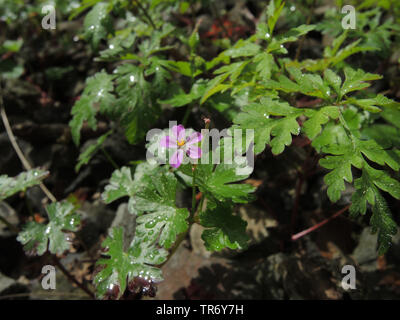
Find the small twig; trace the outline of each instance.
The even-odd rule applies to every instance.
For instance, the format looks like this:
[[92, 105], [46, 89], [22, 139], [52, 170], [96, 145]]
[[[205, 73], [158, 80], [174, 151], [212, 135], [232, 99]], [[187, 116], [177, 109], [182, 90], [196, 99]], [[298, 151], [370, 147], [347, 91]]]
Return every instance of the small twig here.
[[67, 269], [65, 269], [65, 268], [60, 261], [57, 256], [53, 255], [53, 260], [56, 266], [58, 266], [58, 267], [68, 279], [74, 283], [81, 289], [85, 292], [93, 299], [95, 299], [95, 297], [93, 293], [84, 285], [78, 281], [75, 277], [71, 275]]
[[333, 219], [337, 217], [347, 211], [350, 207], [350, 205], [348, 205], [330, 217], [315, 225], [303, 231], [292, 236], [290, 240], [295, 241], [314, 231], [318, 229]]
[[[24, 155], [18, 144], [10, 126], [7, 115], [5, 111], [3, 99], [3, 93], [1, 83], [0, 84], [0, 111], [1, 115], [4, 125], [5, 128], [9, 138], [12, 145], [19, 158], [26, 170], [32, 170], [32, 167]], [[43, 183], [38, 184], [42, 190], [45, 194], [52, 202], [56, 202], [57, 201], [53, 194], [51, 193]]]

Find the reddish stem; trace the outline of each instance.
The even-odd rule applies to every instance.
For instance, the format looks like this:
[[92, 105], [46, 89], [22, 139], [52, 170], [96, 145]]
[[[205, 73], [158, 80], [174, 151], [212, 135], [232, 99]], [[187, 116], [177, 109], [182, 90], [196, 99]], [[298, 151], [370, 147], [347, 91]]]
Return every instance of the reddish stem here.
[[292, 236], [290, 240], [295, 241], [314, 231], [318, 229], [329, 222], [330, 221], [342, 214], [349, 209], [350, 205], [347, 205], [347, 206], [340, 210], [330, 217], [315, 225], [307, 229]]

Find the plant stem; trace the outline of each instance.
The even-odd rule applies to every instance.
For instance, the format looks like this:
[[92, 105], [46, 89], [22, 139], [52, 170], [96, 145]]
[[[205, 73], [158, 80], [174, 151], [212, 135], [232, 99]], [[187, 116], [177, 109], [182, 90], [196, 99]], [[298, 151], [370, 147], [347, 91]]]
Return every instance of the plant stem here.
[[93, 293], [84, 285], [78, 281], [75, 277], [70, 274], [68, 270], [64, 267], [60, 261], [57, 256], [56, 257], [54, 254], [53, 259], [54, 262], [67, 278], [74, 283], [81, 289], [85, 292], [93, 299], [95, 299], [95, 297]]
[[107, 159], [111, 164], [114, 168], [114, 169], [118, 170], [119, 168], [118, 166], [107, 151], [103, 148], [105, 147], [101, 147], [101, 149], [103, 153]]
[[141, 1], [135, 0], [134, 1], [140, 9], [143, 12], [147, 19], [155, 30], [157, 29], [154, 22], [151, 17], [148, 13], [147, 11], [140, 2]]
[[[301, 39], [298, 47], [297, 50], [295, 58], [295, 61], [298, 61], [305, 39], [306, 35], [303, 35]], [[312, 18], [315, 6], [315, 0], [314, 0], [310, 9], [310, 10], [309, 14], [307, 18], [306, 25], [309, 25], [311, 21], [311, 17]]]
[[186, 126], [187, 121], [190, 114], [194, 106], [192, 103], [189, 107], [187, 107], [182, 121], [182, 125], [185, 126]]
[[195, 216], [196, 198], [196, 189], [195, 180], [196, 170], [196, 166], [195, 164], [192, 168], [193, 172], [192, 185], [192, 207], [190, 217], [190, 221], [193, 222], [194, 214]]
[[[26, 170], [32, 170], [32, 167], [24, 155], [18, 144], [10, 126], [7, 115], [5, 111], [3, 99], [3, 93], [1, 83], [0, 84], [0, 111], [3, 123], [11, 143], [18, 157], [22, 163]], [[56, 202], [57, 201], [53, 194], [49, 191], [45, 185], [41, 182], [39, 185], [42, 190], [45, 194], [52, 202]]]
[[178, 235], [177, 241], [176, 241], [174, 246], [169, 254], [167, 258], [163, 263], [159, 265], [160, 268], [166, 264], [171, 258], [174, 254], [182, 242], [185, 238], [190, 229], [190, 228], [192, 224], [190, 222], [189, 225], [188, 230]]
[[340, 210], [330, 217], [315, 225], [303, 231], [292, 236], [290, 240], [295, 241], [314, 231], [318, 229], [333, 219], [337, 217], [347, 211], [350, 207], [350, 205], [347, 205], [347, 206]]

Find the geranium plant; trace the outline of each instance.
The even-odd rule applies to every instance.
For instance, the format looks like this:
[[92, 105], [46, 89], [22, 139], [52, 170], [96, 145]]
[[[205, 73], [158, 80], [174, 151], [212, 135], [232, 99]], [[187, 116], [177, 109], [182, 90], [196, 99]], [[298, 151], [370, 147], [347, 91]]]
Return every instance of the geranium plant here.
[[[370, 225], [378, 234], [380, 255], [386, 253], [398, 229], [386, 200], [400, 199], [399, 169], [400, 165], [400, 104], [393, 95], [381, 92], [374, 82], [382, 80], [383, 76], [364, 68], [358, 57], [366, 60], [373, 51], [385, 55], [398, 38], [399, 24], [376, 26], [366, 17], [380, 15], [386, 8], [379, 8], [370, 13], [368, 4], [360, 7], [360, 23], [369, 30], [366, 34], [343, 30], [338, 25], [340, 15], [327, 12], [321, 23], [312, 24], [315, 1], [268, 1], [252, 32], [229, 33], [224, 24], [207, 33], [200, 31], [202, 20], [197, 18], [186, 26], [165, 17], [194, 12], [196, 6], [212, 7], [209, 1], [83, 1], [72, 11], [71, 20], [84, 15], [83, 31], [78, 36], [88, 44], [96, 62], [96, 72], [87, 77], [84, 88], [72, 107], [70, 125], [73, 143], [78, 147], [82, 141], [81, 130], [85, 125], [95, 131], [101, 118], [110, 122], [110, 129], [80, 155], [76, 165], [76, 172], [88, 164], [112, 133], [121, 133], [131, 145], [146, 145], [147, 150], [162, 150], [168, 157], [165, 163], [138, 158], [133, 165], [126, 164], [114, 171], [100, 197], [107, 204], [120, 200], [127, 201], [129, 213], [137, 218], [134, 236], [127, 244], [123, 227], [113, 228], [102, 244], [103, 250], [93, 280], [97, 298], [120, 299], [127, 290], [154, 296], [163, 276], [161, 269], [185, 238], [191, 226], [197, 223], [203, 227], [202, 239], [207, 250], [215, 252], [225, 249], [244, 250], [248, 246], [247, 224], [234, 210], [236, 204], [245, 204], [257, 198], [256, 187], [246, 182], [253, 170], [236, 170], [248, 167], [245, 154], [252, 147], [256, 157], [269, 152], [277, 156], [292, 146], [294, 138], [301, 138], [305, 147], [319, 160], [317, 165], [323, 172], [328, 196], [332, 203], [339, 201], [345, 189], [352, 185], [351, 205], [347, 208], [351, 217], [370, 214]], [[20, 232], [18, 238], [30, 254], [63, 254], [71, 247], [70, 234], [79, 230], [80, 219], [75, 206], [67, 200], [56, 199], [49, 195], [53, 203], [47, 205], [48, 222], [29, 221]], [[0, 200], [32, 186], [45, 183], [49, 173], [24, 163], [27, 170], [14, 178], [2, 175], [0, 179]], [[335, 36], [322, 50], [305, 57], [305, 39], [319, 30]], [[210, 136], [203, 134], [202, 129], [214, 129], [217, 122], [210, 114], [223, 118], [227, 130], [216, 145], [208, 144]], [[166, 125], [165, 119], [179, 122], [170, 129], [160, 128], [162, 133], [146, 141], [146, 133], [160, 124]], [[183, 207], [176, 204], [177, 193], [186, 191], [190, 199]], [[231, 144], [235, 130], [241, 130], [244, 138]], [[242, 157], [242, 161], [226, 161], [227, 154]], [[296, 5], [307, 14], [291, 13], [292, 5]], [[204, 52], [211, 41], [216, 49], [212, 54]], [[254, 133], [253, 141], [246, 141], [246, 129]], [[8, 122], [2, 104], [3, 121]], [[218, 164], [212, 161], [213, 157], [219, 158]], [[393, 20], [399, 19], [394, 10]], [[172, 113], [176, 118], [167, 118]]]

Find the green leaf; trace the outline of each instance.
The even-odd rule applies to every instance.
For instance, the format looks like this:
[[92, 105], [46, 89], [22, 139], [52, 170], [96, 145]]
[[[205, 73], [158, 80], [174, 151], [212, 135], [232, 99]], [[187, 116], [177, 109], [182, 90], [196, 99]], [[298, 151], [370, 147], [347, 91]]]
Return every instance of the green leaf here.
[[90, 11], [86, 16], [84, 20], [84, 34], [87, 39], [90, 40], [92, 45], [94, 49], [97, 49], [100, 41], [101, 40], [106, 38], [108, 34], [112, 29], [111, 17], [109, 13], [109, 3], [103, 2], [98, 2]]
[[324, 78], [327, 83], [334, 89], [337, 94], [340, 94], [340, 90], [342, 82], [342, 81], [339, 75], [336, 74], [336, 73], [329, 69], [327, 69], [324, 73]]
[[360, 152], [364, 154], [368, 159], [381, 165], [386, 165], [390, 166], [393, 170], [398, 171], [400, 166], [399, 158], [395, 156], [390, 152], [386, 150], [375, 141], [373, 140], [369, 140], [365, 141], [356, 139], [356, 144]]
[[246, 229], [247, 223], [240, 218], [239, 216], [233, 215], [231, 206], [225, 203], [216, 205], [214, 209], [208, 209], [205, 211], [200, 213], [200, 224], [206, 228], [202, 234], [202, 238], [208, 251], [219, 251], [225, 248], [236, 249], [246, 249], [249, 238], [246, 233]]
[[324, 179], [325, 182], [328, 186], [328, 191], [327, 189], [328, 196], [333, 203], [339, 200], [341, 196], [341, 192], [345, 190], [345, 186], [344, 181], [351, 183], [353, 179], [351, 168], [352, 165], [358, 168], [360, 168], [362, 164], [362, 159], [355, 149], [350, 145], [340, 145], [342, 146], [328, 147], [324, 148], [324, 151], [328, 153], [335, 154], [335, 156], [328, 156], [320, 160], [320, 165], [328, 169], [333, 170], [325, 176]]
[[382, 76], [376, 74], [366, 73], [362, 69], [355, 70], [347, 66], [344, 70], [345, 76], [345, 80], [342, 86], [341, 91], [341, 97], [351, 92], [361, 90], [366, 88], [370, 86], [370, 83], [366, 82], [367, 81], [377, 80], [382, 78]]
[[352, 175], [351, 166], [358, 168], [365, 168], [376, 185], [383, 190], [389, 192], [396, 197], [400, 197], [399, 188], [399, 183], [390, 177], [382, 170], [374, 170], [368, 166], [364, 156], [370, 160], [378, 164], [383, 165], [387, 164], [394, 170], [399, 170], [400, 166], [400, 162], [399, 158], [396, 154], [384, 149], [373, 140], [361, 140], [354, 136], [350, 138], [345, 139], [339, 144], [329, 144], [321, 149], [326, 153], [333, 154], [320, 160], [321, 166], [333, 170], [325, 176], [324, 180], [328, 186], [328, 195], [331, 201], [335, 202], [341, 197], [341, 191], [345, 190], [344, 181], [352, 182]]
[[267, 52], [273, 52], [277, 54], [281, 53], [282, 54], [287, 54], [288, 51], [284, 48], [283, 44], [288, 42], [292, 42], [296, 41], [302, 36], [315, 29], [316, 25], [300, 25], [299, 27], [293, 28], [287, 32], [276, 37], [272, 38], [272, 39], [269, 45], [268, 44]]
[[392, 236], [397, 233], [397, 225], [393, 220], [389, 209], [385, 200], [376, 187], [377, 186], [383, 190], [388, 191], [398, 199], [400, 198], [400, 183], [390, 178], [387, 174], [380, 170], [374, 169], [365, 163], [361, 177], [355, 180], [355, 185], [356, 191], [352, 197], [352, 204], [350, 208], [350, 213], [354, 218], [358, 213], [365, 214], [367, 209], [367, 203], [371, 204], [372, 208], [372, 214], [370, 222], [373, 232], [378, 232], [378, 250], [379, 254], [383, 254], [387, 251], [391, 244]]
[[116, 112], [121, 120], [121, 123], [125, 129], [125, 135], [130, 143], [138, 143], [144, 138], [148, 130], [158, 118], [160, 114], [160, 106], [155, 101], [162, 96], [162, 90], [167, 90], [167, 86], [163, 72], [161, 80], [159, 77], [161, 70], [155, 74], [152, 84], [145, 80], [143, 69], [131, 64], [125, 64], [116, 68], [117, 84], [116, 90], [119, 96]]
[[256, 68], [256, 72], [260, 74], [260, 75], [263, 80], [266, 80], [270, 79], [272, 71], [277, 69], [273, 56], [271, 54], [263, 52], [255, 56], [253, 61], [257, 64]]
[[105, 190], [102, 194], [102, 198], [105, 203], [110, 203], [120, 198], [127, 196], [133, 196], [136, 191], [136, 187], [132, 176], [130, 168], [126, 167], [122, 167], [121, 169], [114, 171], [108, 184], [105, 188]]
[[245, 41], [241, 39], [231, 48], [225, 51], [225, 55], [232, 58], [245, 57], [254, 56], [259, 52], [261, 48], [260, 46], [256, 44], [251, 42]]
[[340, 103], [345, 104], [352, 104], [360, 107], [365, 110], [370, 112], [373, 113], [381, 112], [382, 111], [379, 107], [375, 106], [376, 102], [375, 99], [362, 99], [350, 98], [345, 101]]
[[375, 194], [377, 191], [370, 179], [370, 178], [366, 170], [363, 169], [362, 176], [354, 181], [354, 186], [356, 190], [352, 196], [352, 202], [351, 206], [349, 210], [351, 216], [355, 217], [359, 213], [363, 215], [366, 213], [367, 207], [367, 202], [374, 206], [375, 202]]
[[367, 127], [362, 130], [362, 137], [365, 139], [372, 139], [376, 141], [380, 145], [384, 148], [388, 148], [392, 147], [400, 148], [400, 130], [394, 126], [383, 124], [374, 124], [368, 127]]
[[128, 52], [128, 51], [133, 45], [136, 39], [136, 36], [131, 27], [125, 29], [116, 31], [116, 36], [112, 38], [108, 41], [108, 45], [107, 49], [100, 51], [101, 59], [109, 60], [110, 59], [119, 58]]
[[392, 236], [396, 235], [397, 231], [397, 226], [392, 217], [385, 200], [379, 193], [375, 193], [375, 204], [372, 210], [372, 216], [370, 222], [373, 232], [378, 232], [378, 253], [381, 255], [387, 251], [391, 245]]
[[267, 8], [267, 18], [268, 16], [267, 22], [268, 26], [271, 36], [272, 36], [275, 26], [280, 15], [284, 7], [285, 3], [281, 0], [271, 0]]
[[299, 68], [293, 67], [287, 67], [288, 72], [296, 82], [294, 82], [284, 75], [280, 75], [278, 78], [278, 81], [270, 80], [265, 83], [267, 88], [283, 91], [289, 93], [295, 92], [299, 92], [309, 96], [313, 96], [327, 100], [330, 99], [330, 95], [331, 93], [329, 87], [322, 79], [319, 75], [315, 74], [303, 74]]
[[[159, 244], [168, 250], [175, 241], [178, 234], [186, 232], [188, 228], [187, 218], [189, 217], [189, 211], [185, 208], [177, 208], [175, 204], [177, 181], [173, 173], [160, 171], [152, 177], [152, 184], [150, 182], [137, 192], [133, 198], [135, 213], [141, 216], [137, 219], [138, 229], [142, 230], [154, 241], [158, 239]], [[142, 215], [145, 211], [147, 214]]]
[[320, 133], [322, 129], [322, 125], [327, 123], [331, 119], [337, 119], [339, 116], [339, 108], [335, 106], [322, 107], [322, 108], [318, 110], [308, 109], [305, 114], [309, 119], [303, 124], [303, 128], [307, 136], [312, 140]]
[[[270, 98], [262, 99], [261, 104], [251, 104], [243, 107], [241, 113], [234, 119], [234, 123], [238, 125], [242, 129], [255, 129], [254, 135], [255, 151], [256, 155], [264, 150], [266, 144], [270, 144], [274, 154], [278, 154], [282, 152], [286, 146], [290, 145], [292, 141], [292, 135], [298, 135], [300, 131], [299, 123], [295, 120], [304, 112], [303, 110], [291, 107], [288, 103], [275, 100]], [[273, 139], [269, 139], [272, 135]]]
[[0, 54], [2, 54], [6, 52], [19, 52], [23, 44], [23, 39], [20, 39], [16, 40], [5, 40], [1, 46], [0, 49]]
[[[241, 147], [241, 152], [239, 152], [238, 146], [230, 144], [229, 149], [225, 138], [223, 138], [213, 152], [209, 152], [204, 155], [209, 156], [208, 163], [200, 163], [196, 165], [195, 180], [195, 184], [199, 186], [200, 191], [206, 194], [207, 197], [213, 199], [216, 203], [225, 202], [246, 203], [253, 199], [252, 193], [256, 190], [254, 187], [248, 184], [240, 183], [236, 183], [248, 178], [252, 170], [245, 159], [242, 155], [244, 151]], [[179, 170], [189, 177], [193, 177], [192, 164], [180, 165]], [[223, 157], [231, 153], [230, 159]], [[220, 164], [214, 165], [217, 161]]]
[[104, 267], [95, 277], [94, 282], [97, 288], [97, 295], [100, 299], [110, 297], [118, 299], [124, 292], [129, 282], [133, 281], [137, 276], [147, 282], [154, 283], [162, 281], [163, 279], [161, 270], [153, 266], [158, 265], [165, 261], [168, 253], [163, 249], [159, 249], [155, 247], [150, 243], [143, 240], [143, 234], [136, 233], [133, 241], [127, 251], [124, 250], [123, 228], [113, 228], [106, 240], [102, 243], [102, 247], [109, 249], [105, 254], [109, 257], [98, 260], [97, 265]]
[[213, 173], [204, 179], [204, 184], [205, 185], [199, 187], [203, 190], [203, 186], [205, 191], [212, 194], [217, 200], [223, 201], [226, 199], [232, 199], [233, 202], [244, 203], [248, 202], [251, 198], [249, 194], [255, 191], [255, 188], [248, 184], [239, 184], [233, 183], [245, 179], [249, 175], [237, 175], [236, 170], [239, 166], [232, 164], [233, 165], [225, 164], [219, 164], [216, 168]]
[[160, 245], [168, 249], [175, 241], [177, 235], [186, 231], [188, 227], [187, 219], [189, 215], [187, 209], [177, 208], [175, 203], [177, 184], [177, 180], [173, 173], [167, 172], [165, 167], [162, 168], [143, 163], [137, 166], [134, 179], [133, 179], [129, 168], [124, 167], [119, 170], [114, 171], [109, 184], [102, 195], [103, 200], [107, 203], [114, 201], [122, 197], [129, 196], [128, 208], [131, 213], [139, 215], [137, 219], [138, 226], [137, 229], [140, 230], [150, 238], [153, 242], [157, 240]]
[[71, 111], [73, 117], [69, 124], [71, 128], [71, 132], [73, 140], [76, 145], [79, 145], [80, 141], [80, 131], [85, 121], [86, 121], [91, 129], [95, 130], [97, 126], [96, 114], [97, 110], [94, 104], [99, 104], [99, 108], [101, 112], [110, 112], [115, 102], [115, 96], [111, 93], [113, 89], [113, 82], [114, 76], [108, 74], [103, 70], [97, 73], [93, 76], [88, 78], [86, 82], [86, 86], [79, 100], [74, 105]]
[[17, 177], [9, 177], [6, 175], [0, 175], [0, 201], [5, 199], [20, 191], [24, 191], [28, 188], [38, 184], [49, 175], [48, 171], [37, 169], [32, 170], [20, 173]]
[[2, 78], [7, 79], [16, 79], [20, 77], [24, 72], [24, 68], [23, 66], [16, 63], [10, 59], [0, 61], [0, 71]]
[[[214, 70], [214, 74], [219, 74], [215, 78], [210, 81], [207, 86], [200, 102], [202, 104], [209, 98], [213, 95], [220, 92], [222, 93], [233, 86], [234, 82], [239, 78], [245, 68], [250, 62], [251, 60], [246, 61], [242, 61], [236, 62], [226, 66], [223, 66], [215, 71]], [[226, 84], [222, 83], [229, 77], [230, 83]]]
[[78, 162], [76, 166], [75, 167], [75, 171], [78, 172], [82, 166], [87, 164], [102, 146], [104, 142], [107, 138], [112, 132], [113, 131], [108, 131], [108, 132], [104, 134], [97, 139], [96, 143], [92, 144], [85, 149], [79, 156]]
[[49, 220], [47, 225], [31, 221], [24, 226], [23, 231], [19, 233], [17, 240], [23, 244], [26, 251], [33, 251], [40, 255], [44, 254], [46, 252], [48, 247], [49, 251], [54, 254], [61, 254], [70, 248], [71, 243], [68, 235], [65, 231], [77, 231], [80, 221], [80, 217], [78, 214], [74, 213], [75, 209], [73, 204], [64, 200], [63, 202], [52, 203], [46, 207], [46, 209]]
[[205, 86], [206, 85], [201, 82], [196, 82], [192, 87], [191, 91], [187, 94], [183, 92], [183, 90], [179, 93], [172, 96], [172, 98], [164, 100], [160, 100], [157, 102], [164, 104], [168, 104], [174, 107], [179, 107], [184, 106], [191, 103], [196, 100], [201, 98], [202, 97], [204, 93], [206, 88]]
[[189, 217], [189, 213], [186, 208], [166, 207], [156, 205], [158, 206], [150, 213], [140, 216], [137, 220], [138, 226], [137, 228], [147, 234], [152, 239], [156, 239], [159, 235], [159, 245], [165, 248], [168, 249], [175, 243], [177, 235], [186, 232], [188, 229], [188, 225], [187, 218]]

